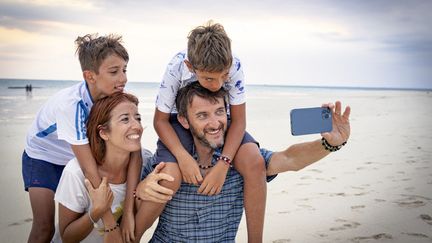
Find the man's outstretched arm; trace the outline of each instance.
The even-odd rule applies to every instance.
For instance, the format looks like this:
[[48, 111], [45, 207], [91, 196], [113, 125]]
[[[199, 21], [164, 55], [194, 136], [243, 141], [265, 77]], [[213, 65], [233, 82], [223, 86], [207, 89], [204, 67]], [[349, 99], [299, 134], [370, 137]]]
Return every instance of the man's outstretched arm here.
[[306, 142], [293, 145], [287, 148], [286, 150], [278, 152], [274, 152], [270, 160], [267, 170], [267, 176], [287, 171], [297, 171], [321, 159], [331, 153], [325, 148], [339, 147], [345, 144], [350, 135], [350, 127], [349, 118], [351, 109], [348, 105], [342, 114], [341, 112], [342, 108], [341, 102], [338, 101], [334, 104], [326, 104], [322, 106], [328, 106], [332, 112], [332, 116], [333, 128], [331, 132], [321, 134], [325, 141], [326, 146], [321, 139], [310, 142]]

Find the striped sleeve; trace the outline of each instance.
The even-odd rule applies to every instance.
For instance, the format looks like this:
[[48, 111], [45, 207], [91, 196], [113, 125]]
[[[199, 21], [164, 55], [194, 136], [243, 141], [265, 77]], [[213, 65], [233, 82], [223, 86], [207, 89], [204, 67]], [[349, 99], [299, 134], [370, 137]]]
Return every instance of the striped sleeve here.
[[58, 132], [58, 138], [64, 140], [70, 144], [75, 145], [80, 145], [87, 144], [88, 140], [86, 134], [86, 123], [89, 113], [89, 111], [82, 100], [81, 100], [72, 105], [59, 106], [56, 116], [56, 121]]

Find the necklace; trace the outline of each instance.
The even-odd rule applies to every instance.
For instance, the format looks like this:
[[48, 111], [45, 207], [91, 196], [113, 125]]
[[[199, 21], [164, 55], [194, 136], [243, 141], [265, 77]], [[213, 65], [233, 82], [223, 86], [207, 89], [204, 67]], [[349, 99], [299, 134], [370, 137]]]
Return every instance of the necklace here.
[[[205, 170], [212, 168], [214, 166], [213, 164], [207, 165], [205, 166], [200, 164], [199, 156], [198, 155], [196, 160], [198, 165], [198, 166], [200, 169]], [[192, 151], [194, 155], [195, 153], [195, 146], [193, 146]]]
[[199, 168], [205, 170], [213, 167], [213, 165], [212, 164], [205, 166], [202, 165], [198, 163]]

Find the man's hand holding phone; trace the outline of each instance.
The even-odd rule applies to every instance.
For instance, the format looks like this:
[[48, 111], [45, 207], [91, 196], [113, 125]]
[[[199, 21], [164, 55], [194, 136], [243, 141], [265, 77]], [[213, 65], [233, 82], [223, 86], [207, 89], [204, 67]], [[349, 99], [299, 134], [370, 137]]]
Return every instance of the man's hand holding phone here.
[[291, 122], [291, 129], [292, 135], [296, 136], [298, 135], [315, 134], [320, 133], [327, 141], [331, 146], [338, 146], [347, 141], [347, 140], [350, 135], [350, 129], [349, 118], [351, 109], [348, 105], [342, 114], [342, 106], [340, 101], [336, 101], [335, 105], [332, 103], [324, 104], [320, 107], [293, 109], [290, 114]]
[[330, 145], [334, 146], [338, 146], [346, 142], [350, 135], [350, 124], [349, 119], [351, 110], [350, 106], [346, 106], [342, 114], [342, 105], [340, 101], [336, 101], [335, 104], [331, 103], [323, 105], [329, 108], [332, 112], [332, 130], [329, 132], [322, 133], [322, 135], [327, 141]]

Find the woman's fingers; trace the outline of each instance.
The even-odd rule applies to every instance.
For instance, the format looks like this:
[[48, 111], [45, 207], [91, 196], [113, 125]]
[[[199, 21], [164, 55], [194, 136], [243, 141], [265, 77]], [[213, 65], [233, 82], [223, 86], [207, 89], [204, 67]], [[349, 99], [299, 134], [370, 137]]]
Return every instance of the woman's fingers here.
[[161, 162], [158, 164], [157, 165], [154, 170], [154, 173], [160, 173], [163, 168], [165, 167], [165, 162]]

